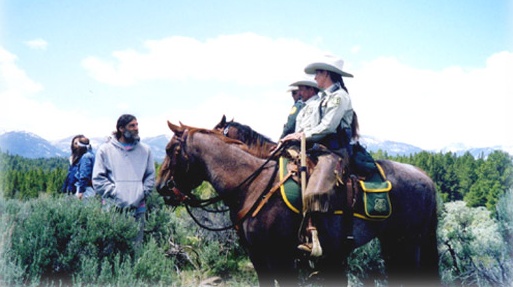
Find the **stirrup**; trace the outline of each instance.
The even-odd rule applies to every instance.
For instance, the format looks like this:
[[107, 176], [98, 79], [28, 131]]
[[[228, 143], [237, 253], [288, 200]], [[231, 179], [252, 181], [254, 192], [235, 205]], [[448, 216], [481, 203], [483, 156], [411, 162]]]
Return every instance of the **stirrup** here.
[[312, 251], [312, 243], [304, 243], [297, 246], [299, 247], [296, 247], [300, 250], [310, 254]]
[[307, 253], [309, 253], [310, 258], [311, 257], [318, 257], [322, 256], [322, 248], [320, 244], [320, 242], [318, 238], [317, 231], [315, 228], [311, 228], [313, 229], [310, 229], [312, 239], [312, 243], [305, 243], [298, 245], [298, 249]]
[[320, 244], [320, 242], [318, 238], [317, 231], [316, 229], [312, 229], [311, 231], [312, 243], [312, 250], [310, 256], [313, 257], [318, 257], [322, 256], [322, 248]]

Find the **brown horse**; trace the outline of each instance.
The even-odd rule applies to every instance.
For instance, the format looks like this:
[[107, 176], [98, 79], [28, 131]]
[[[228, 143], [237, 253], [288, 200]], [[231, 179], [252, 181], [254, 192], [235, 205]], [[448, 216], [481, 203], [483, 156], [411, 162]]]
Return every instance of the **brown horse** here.
[[[301, 223], [301, 216], [288, 208], [280, 196], [271, 196], [259, 212], [253, 216], [252, 212], [268, 191], [279, 183], [279, 178], [276, 174], [277, 163], [259, 158], [248, 153], [238, 141], [228, 139], [220, 133], [209, 130], [193, 128], [182, 125], [178, 126], [168, 123], [174, 135], [166, 148], [167, 155], [162, 165], [157, 182], [157, 191], [167, 197], [172, 197], [178, 191], [182, 194], [191, 195], [191, 191], [205, 180], [210, 182], [230, 209], [232, 221], [237, 225], [241, 241], [248, 249], [250, 258], [255, 268], [261, 286], [274, 286], [274, 279], [282, 286], [297, 285], [297, 273], [294, 262], [298, 257], [298, 230]], [[355, 218], [352, 221], [354, 241], [349, 247], [345, 238], [344, 216], [332, 214], [324, 216], [322, 221], [318, 222], [319, 238], [325, 254], [318, 262], [319, 269], [326, 279], [323, 283], [338, 285], [347, 283], [344, 270], [348, 250], [359, 247], [376, 237], [380, 239], [383, 257], [386, 263], [389, 282], [403, 284], [412, 281], [428, 283], [438, 282], [438, 257], [436, 237], [437, 217], [436, 193], [433, 182], [420, 170], [412, 166], [390, 161], [379, 161], [393, 185], [390, 196], [393, 206], [393, 213], [388, 219], [378, 222]]]

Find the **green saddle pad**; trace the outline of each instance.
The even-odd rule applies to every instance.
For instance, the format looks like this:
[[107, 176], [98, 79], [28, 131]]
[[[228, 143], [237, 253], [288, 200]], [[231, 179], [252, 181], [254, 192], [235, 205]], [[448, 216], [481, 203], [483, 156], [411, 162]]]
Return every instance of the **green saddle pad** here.
[[[372, 177], [373, 181], [368, 180], [364, 181], [359, 180], [360, 186], [362, 187], [363, 191], [359, 197], [363, 202], [363, 206], [354, 212], [354, 216], [358, 218], [370, 220], [382, 220], [387, 218], [391, 215], [392, 209], [389, 195], [392, 185], [389, 180], [381, 180], [381, 177]], [[280, 188], [280, 192], [283, 200], [288, 207], [295, 213], [301, 213], [302, 207], [301, 189], [299, 184], [290, 177]], [[288, 173], [287, 167], [288, 159], [280, 156], [279, 163], [279, 172], [280, 180], [283, 180]], [[342, 214], [342, 210], [336, 210], [334, 214]], [[378, 164], [378, 169], [383, 172], [380, 166]]]
[[[302, 202], [300, 185], [290, 177], [280, 188], [280, 192], [283, 199], [286, 205], [293, 211], [299, 214], [302, 209]], [[281, 181], [288, 174], [287, 165], [289, 159], [284, 157], [280, 157], [279, 162], [279, 175]]]

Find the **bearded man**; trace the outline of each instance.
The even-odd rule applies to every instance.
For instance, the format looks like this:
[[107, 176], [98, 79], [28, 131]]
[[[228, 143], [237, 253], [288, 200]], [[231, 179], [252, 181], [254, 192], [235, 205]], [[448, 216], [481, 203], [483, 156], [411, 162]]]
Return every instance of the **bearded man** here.
[[137, 245], [143, 241], [144, 222], [146, 207], [146, 199], [149, 195], [154, 187], [155, 177], [155, 169], [154, 160], [150, 148], [146, 145], [140, 142], [139, 133], [138, 122], [135, 116], [128, 114], [124, 114], [119, 117], [116, 125], [116, 129], [109, 141], [99, 147], [96, 156], [93, 172], [93, 185], [96, 193], [102, 196], [105, 207], [115, 206], [118, 210], [130, 212], [140, 224], [140, 230], [135, 241]]

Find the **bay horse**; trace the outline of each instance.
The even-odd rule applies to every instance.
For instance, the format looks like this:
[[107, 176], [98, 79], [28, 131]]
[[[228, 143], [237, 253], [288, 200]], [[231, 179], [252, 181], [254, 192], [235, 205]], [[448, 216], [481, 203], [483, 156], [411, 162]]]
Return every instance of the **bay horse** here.
[[[276, 280], [280, 286], [298, 286], [298, 274], [294, 262], [300, 255], [296, 247], [299, 243], [298, 234], [302, 219], [301, 215], [291, 210], [280, 196], [270, 196], [257, 214], [252, 213], [256, 206], [269, 190], [279, 184], [279, 178], [276, 174], [277, 162], [260, 158], [249, 153], [250, 148], [242, 144], [239, 140], [231, 139], [216, 131], [191, 127], [182, 124], [178, 126], [168, 122], [168, 126], [174, 134], [166, 148], [166, 156], [159, 172], [156, 184], [158, 192], [165, 197], [187, 196], [204, 181], [209, 181], [229, 209], [231, 220], [236, 226], [242, 245], [246, 247], [257, 274], [260, 286], [274, 286]], [[380, 240], [382, 253], [386, 266], [389, 285], [397, 284], [418, 283], [439, 284], [437, 240], [436, 236], [437, 220], [436, 192], [432, 180], [422, 171], [410, 165], [389, 161], [379, 161], [388, 178], [392, 182], [393, 188], [389, 193], [393, 208], [392, 216], [382, 221], [372, 221], [356, 218], [352, 220], [354, 241], [349, 247], [345, 239], [344, 216], [331, 214], [324, 217], [317, 225], [324, 256], [318, 260], [318, 266], [323, 276], [325, 285], [337, 285], [348, 284], [344, 269], [349, 250], [363, 245], [376, 237]], [[171, 199], [171, 204], [179, 204]]]

